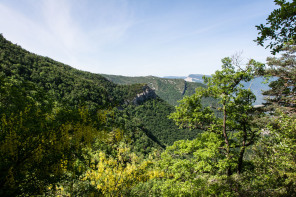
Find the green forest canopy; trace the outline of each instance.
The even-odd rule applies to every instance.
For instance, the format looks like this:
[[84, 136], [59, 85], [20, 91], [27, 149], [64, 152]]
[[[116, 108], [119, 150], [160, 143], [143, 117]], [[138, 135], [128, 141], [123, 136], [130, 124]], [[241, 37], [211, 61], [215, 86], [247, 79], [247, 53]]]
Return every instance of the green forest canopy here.
[[[252, 60], [246, 65], [235, 67], [231, 58], [223, 58], [222, 68], [205, 81], [207, 86], [198, 88], [193, 95], [184, 97], [175, 112], [171, 106], [156, 95], [140, 102], [133, 102], [136, 97], [144, 91], [150, 91], [145, 84], [123, 85], [116, 85], [100, 75], [80, 71], [48, 58], [30, 53], [6, 40], [1, 34], [0, 39], [0, 152], [0, 196], [29, 196], [34, 195], [57, 196], [234, 196], [296, 196], [296, 157], [296, 100], [295, 39], [292, 35], [296, 25], [286, 21], [294, 18], [295, 2], [276, 1], [281, 8], [271, 13], [266, 25], [275, 25], [276, 29], [270, 28], [267, 32], [280, 36], [276, 43], [269, 46], [276, 52], [281, 50], [281, 57], [267, 58], [267, 66]], [[270, 85], [270, 89], [263, 94], [268, 96], [266, 106], [256, 109], [252, 104], [254, 96], [251, 91], [242, 87], [241, 81], [249, 81], [257, 75], [267, 77], [277, 77]], [[168, 114], [181, 127], [201, 130], [180, 130], [167, 118]], [[211, 97], [217, 102], [204, 103], [202, 99]]]

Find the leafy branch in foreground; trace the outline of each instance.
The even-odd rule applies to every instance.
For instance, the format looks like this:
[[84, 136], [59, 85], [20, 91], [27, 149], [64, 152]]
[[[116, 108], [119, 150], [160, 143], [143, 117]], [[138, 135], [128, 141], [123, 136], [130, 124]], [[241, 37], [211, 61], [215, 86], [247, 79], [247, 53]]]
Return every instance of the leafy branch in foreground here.
[[276, 5], [280, 6], [280, 8], [276, 9], [271, 13], [267, 19], [267, 23], [265, 25], [261, 24], [258, 26], [256, 26], [259, 33], [259, 37], [255, 40], [259, 45], [263, 46], [265, 41], [270, 43], [265, 47], [272, 49], [272, 53], [274, 54], [280, 51], [286, 42], [293, 40], [296, 40], [296, 27], [295, 29], [296, 21], [296, 1], [288, 2], [285, 0], [275, 0]]

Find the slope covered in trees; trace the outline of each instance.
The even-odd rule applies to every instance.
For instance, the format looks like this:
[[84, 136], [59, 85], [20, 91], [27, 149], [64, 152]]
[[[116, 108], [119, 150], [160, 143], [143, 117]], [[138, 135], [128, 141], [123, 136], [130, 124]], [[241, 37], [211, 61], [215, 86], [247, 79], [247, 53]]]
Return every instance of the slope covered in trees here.
[[144, 91], [146, 86], [139, 84], [124, 86], [117, 85], [109, 81], [102, 76], [80, 71], [46, 57], [39, 56], [31, 53], [8, 41], [1, 35], [0, 40], [0, 151], [0, 180], [0, 196], [37, 195], [43, 193], [58, 182], [68, 180], [70, 173], [72, 182], [82, 174], [82, 170], [90, 167], [91, 156], [88, 150], [100, 150], [110, 155], [116, 152], [119, 143], [125, 143], [133, 152], [146, 155], [154, 149], [159, 150], [164, 146], [150, 131], [143, 130], [139, 125], [133, 122], [133, 117], [127, 116], [117, 116], [122, 112], [116, 109], [124, 106]]
[[[280, 41], [289, 41], [272, 45], [275, 49], [282, 44], [280, 57], [269, 58], [266, 66], [252, 59], [247, 65], [237, 65], [234, 59], [228, 58], [222, 59], [222, 68], [209, 78], [203, 77], [207, 86], [198, 88], [191, 96], [184, 97], [174, 112], [171, 106], [156, 95], [147, 85], [142, 84], [128, 85], [117, 85], [98, 75], [76, 70], [47, 58], [32, 54], [7, 41], [1, 36], [0, 57], [0, 196], [296, 196], [295, 143], [296, 139], [295, 70], [295, 42], [286, 29], [288, 23], [277, 13], [285, 13], [295, 9], [295, 4], [283, 0], [275, 2], [282, 7], [272, 13], [270, 22], [278, 27], [267, 31], [276, 31], [282, 28]], [[268, 96], [265, 106], [258, 108], [253, 106], [254, 94], [242, 85], [257, 76], [276, 77], [269, 85], [270, 89], [264, 93]], [[172, 119], [179, 127], [198, 128], [203, 131], [196, 135], [188, 131], [186, 138], [196, 138], [192, 140], [181, 140], [174, 142], [172, 146], [165, 147], [162, 145], [181, 138], [185, 135], [177, 135]], [[289, 31], [295, 29], [294, 23], [288, 25]], [[168, 113], [172, 120], [166, 120]], [[210, 104], [206, 101], [212, 100], [216, 101]], [[284, 27], [278, 26], [283, 21]]]
[[47, 57], [38, 56], [23, 49], [19, 46], [17, 46], [8, 41], [1, 35], [0, 37], [1, 46], [1, 52], [0, 56], [1, 60], [1, 71], [4, 76], [9, 77], [13, 77], [19, 80], [26, 81], [31, 81], [39, 87], [42, 88], [51, 95], [53, 99], [71, 106], [79, 105], [81, 101], [94, 108], [99, 107], [103, 108], [106, 107], [110, 107], [123, 104], [125, 100], [132, 99], [138, 93], [142, 91], [141, 89], [143, 85], [119, 86], [109, 81], [100, 75], [98, 75], [87, 72], [80, 71], [69, 66], [55, 61]]
[[[188, 134], [182, 137], [179, 130], [171, 121], [167, 119], [168, 114], [173, 111], [173, 107], [167, 104], [160, 99], [156, 99], [154, 105], [153, 113], [148, 110], [142, 110], [140, 115], [138, 111], [137, 115], [134, 115], [125, 108], [134, 101], [137, 95], [146, 91], [153, 92], [143, 84], [147, 81], [138, 81], [142, 84], [119, 85], [112, 82], [100, 75], [78, 70], [49, 58], [36, 55], [25, 50], [20, 47], [15, 45], [8, 41], [1, 35], [0, 40], [1, 43], [0, 48], [1, 73], [3, 77], [9, 77], [22, 82], [30, 82], [48, 94], [58, 105], [63, 106], [77, 107], [86, 105], [90, 111], [95, 111], [98, 109], [111, 109], [115, 107], [130, 114], [128, 119], [138, 118], [142, 125], [150, 134], [150, 136], [159, 136], [157, 142], [162, 145], [167, 144], [171, 144], [175, 141], [181, 139], [192, 139], [198, 131], [183, 131]], [[162, 128], [154, 126], [151, 122], [158, 123]], [[166, 109], [159, 113], [157, 109]], [[150, 104], [143, 102], [142, 105], [145, 106]], [[116, 113], [124, 113], [119, 110]], [[141, 116], [140, 119], [136, 116]], [[163, 114], [161, 117], [159, 114]]]
[[182, 79], [177, 79], [161, 78], [153, 76], [141, 77], [131, 77], [115, 75], [110, 75], [102, 74], [102, 75], [111, 81], [117, 84], [127, 84], [125, 85], [143, 83], [148, 85], [151, 89], [155, 90], [156, 94], [161, 98], [169, 103], [169, 104], [174, 106], [178, 104], [177, 100], [178, 101], [181, 100], [184, 96], [188, 96], [192, 95], [197, 87], [205, 87], [202, 83], [197, 83], [187, 82]]
[[[0, 194], [12, 196], [19, 195], [34, 195], [57, 190], [55, 186], [58, 182], [68, 188], [67, 180], [71, 180], [72, 184], [83, 176], [89, 177], [85, 174], [87, 169], [91, 170], [92, 165], [90, 161], [94, 160], [98, 151], [107, 155], [106, 161], [112, 157], [117, 158], [122, 146], [129, 150], [127, 154], [138, 154], [141, 158], [155, 150], [160, 150], [167, 145], [181, 139], [193, 139], [199, 131], [180, 130], [167, 116], [175, 109], [167, 103], [161, 99], [145, 84], [118, 85], [99, 75], [77, 70], [54, 60], [31, 53], [8, 41], [1, 34], [0, 39], [0, 77], [1, 83], [0, 92], [1, 134], [0, 138], [1, 160], [0, 165], [1, 171]], [[74, 191], [71, 184], [71, 193], [80, 192], [81, 187]], [[88, 190], [92, 191], [92, 186], [88, 184]], [[132, 158], [128, 162], [133, 162]], [[124, 165], [128, 161], [124, 160]]]

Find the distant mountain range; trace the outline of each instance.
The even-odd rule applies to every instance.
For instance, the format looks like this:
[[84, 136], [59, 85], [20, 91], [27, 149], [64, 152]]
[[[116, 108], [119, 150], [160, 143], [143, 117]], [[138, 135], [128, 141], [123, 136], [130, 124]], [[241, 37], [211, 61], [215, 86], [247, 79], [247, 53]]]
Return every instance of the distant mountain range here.
[[[255, 95], [256, 96], [256, 100], [254, 104], [255, 105], [261, 105], [263, 102], [264, 104], [264, 96], [262, 95], [262, 91], [265, 91], [269, 89], [268, 84], [264, 83], [263, 84], [264, 80], [263, 77], [258, 77], [247, 83], [244, 82], [243, 84], [245, 88], [250, 88]], [[183, 79], [188, 82], [191, 82], [204, 83], [203, 77], [204, 75], [200, 74], [191, 74], [187, 76], [166, 76], [162, 78], [179, 79]], [[209, 75], [205, 75], [206, 77], [212, 77]]]
[[[188, 82], [196, 82], [203, 83], [203, 79], [202, 78], [204, 75], [202, 74], [191, 74], [187, 76], [165, 76], [162, 78], [178, 79], [183, 79]], [[207, 77], [210, 77], [210, 75], [205, 75]]]

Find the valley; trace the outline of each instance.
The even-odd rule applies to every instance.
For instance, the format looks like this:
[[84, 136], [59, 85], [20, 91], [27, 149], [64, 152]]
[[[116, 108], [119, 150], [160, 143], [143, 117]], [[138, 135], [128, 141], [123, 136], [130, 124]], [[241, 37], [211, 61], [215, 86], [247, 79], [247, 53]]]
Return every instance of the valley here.
[[[85, 60], [89, 64], [85, 68], [96, 62], [101, 74], [84, 71], [48, 57], [33, 53], [0, 34], [0, 196], [147, 196], [288, 196], [296, 196], [296, 145], [296, 71], [295, 67], [296, 33], [294, 28], [296, 1], [274, 1], [279, 8], [271, 12], [266, 23], [256, 26], [258, 32], [257, 44], [270, 49], [273, 56], [266, 59], [266, 64], [251, 58], [244, 64], [236, 56], [222, 57], [219, 69], [203, 79], [203, 74], [190, 74], [184, 77], [185, 69], [202, 61], [208, 66], [218, 55], [213, 47], [227, 41], [204, 36], [212, 35], [219, 26], [214, 25], [198, 29], [197, 19], [215, 16], [212, 5], [207, 17], [196, 15], [196, 8], [187, 7], [171, 1], [162, 8], [150, 7], [162, 17], [143, 18], [150, 4], [128, 1], [116, 9], [113, 4], [98, 4], [99, 11], [85, 4], [79, 4], [78, 20], [72, 20], [71, 9], [75, 2], [28, 4], [24, 1], [18, 3], [35, 13], [18, 14], [22, 11], [13, 9], [17, 4], [6, 1], [7, 7], [0, 3], [1, 14], [12, 16], [11, 20], [24, 17], [21, 21], [26, 30], [15, 33], [14, 25], [8, 36], [22, 34], [32, 42], [31, 47], [39, 41], [43, 43], [56, 42], [58, 51], [70, 62]], [[156, 66], [158, 73], [164, 73], [161, 62], [166, 62], [168, 67], [183, 76], [141, 76], [131, 77], [104, 73], [104, 69], [117, 69], [113, 73], [124, 73], [133, 64], [140, 68], [137, 72], [146, 73], [144, 68]], [[91, 25], [83, 22], [80, 13], [85, 8], [89, 12], [86, 18], [102, 12], [110, 13], [101, 17], [93, 17]], [[175, 24], [185, 24], [193, 24], [183, 32], [177, 31]], [[160, 14], [166, 9], [178, 11], [177, 17], [171, 20], [172, 13]], [[151, 24], [163, 18], [167, 19], [150, 31]], [[215, 11], [223, 10], [231, 4], [225, 2]], [[232, 30], [227, 22], [235, 20], [228, 18], [222, 26]], [[45, 51], [49, 53], [56, 50], [45, 44]], [[247, 19], [237, 18], [241, 26], [247, 25], [242, 22]], [[83, 23], [83, 28], [96, 26], [84, 31], [78, 28]], [[40, 15], [38, 23], [29, 22]], [[240, 3], [240, 9], [252, 6]], [[189, 16], [179, 10], [191, 10]], [[228, 43], [223, 52], [230, 51]], [[160, 30], [177, 34], [163, 34]], [[113, 25], [106, 23], [95, 26], [107, 20]], [[7, 19], [2, 16], [1, 25]], [[49, 13], [55, 20], [51, 23]], [[227, 37], [233, 37], [228, 30]], [[225, 33], [220, 28], [219, 35]], [[75, 54], [83, 59], [76, 59]], [[37, 30], [35, 35], [31, 28]], [[27, 14], [34, 17], [26, 18]], [[124, 58], [129, 64], [123, 63]], [[241, 12], [240, 17], [246, 16]]]

